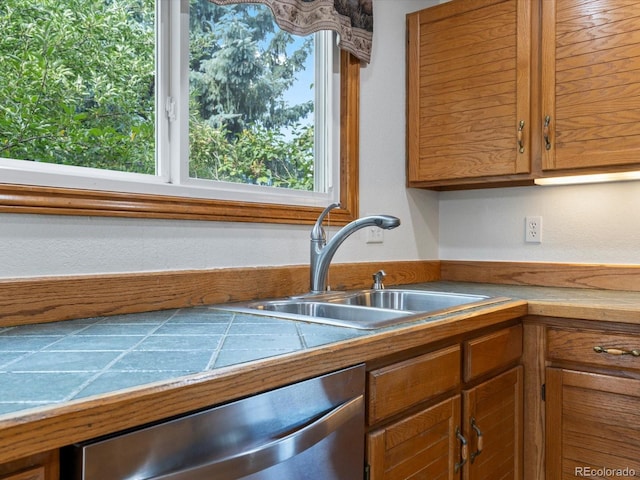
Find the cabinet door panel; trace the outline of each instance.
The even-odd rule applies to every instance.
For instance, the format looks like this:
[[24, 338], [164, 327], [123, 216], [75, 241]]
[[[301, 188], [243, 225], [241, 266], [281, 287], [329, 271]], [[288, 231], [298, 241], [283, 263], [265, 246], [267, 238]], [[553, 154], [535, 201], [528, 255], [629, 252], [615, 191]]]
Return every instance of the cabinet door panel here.
[[53, 450], [17, 460], [8, 463], [0, 464], [0, 480], [59, 480], [59, 450]]
[[594, 2], [576, 2], [572, 0], [546, 0], [542, 2], [542, 94], [543, 116], [550, 116], [550, 149], [543, 149], [543, 170], [566, 170], [585, 169], [598, 172], [611, 167], [628, 170], [630, 166], [640, 166], [640, 130], [637, 126], [637, 118], [640, 107], [640, 9], [637, 2], [620, 1]]
[[367, 438], [367, 453], [371, 480], [436, 479], [454, 479], [454, 464], [460, 459], [460, 452], [455, 433], [460, 419], [460, 396], [455, 396], [379, 430], [370, 433]]
[[[584, 477], [584, 469], [630, 469], [640, 474], [640, 380], [547, 367], [547, 399], [546, 406], [547, 478], [571, 479]], [[632, 478], [617, 474], [615, 478]]]
[[524, 152], [518, 150], [517, 131], [520, 120], [529, 123], [530, 19], [529, 0], [479, 0], [471, 2], [452, 2], [423, 10], [407, 16], [408, 34], [407, 66], [408, 86], [407, 104], [408, 126], [408, 180], [414, 186], [430, 186], [465, 179], [479, 179], [490, 176], [512, 175], [530, 172], [529, 137], [526, 133], [522, 137]]
[[[469, 439], [470, 460], [465, 468], [465, 477], [472, 480], [497, 479], [522, 479], [522, 448], [523, 434], [522, 430], [523, 398], [522, 367], [518, 366], [481, 384], [474, 388], [463, 392], [465, 436]], [[481, 454], [477, 453], [482, 442]]]

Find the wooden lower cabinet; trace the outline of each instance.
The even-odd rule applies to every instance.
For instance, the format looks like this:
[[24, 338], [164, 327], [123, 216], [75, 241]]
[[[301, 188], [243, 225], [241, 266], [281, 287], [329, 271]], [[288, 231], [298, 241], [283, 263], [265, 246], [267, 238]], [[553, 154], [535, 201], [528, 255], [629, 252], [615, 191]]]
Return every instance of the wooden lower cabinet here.
[[12, 474], [6, 476], [0, 477], [1, 480], [46, 480], [45, 472], [44, 467], [38, 467], [21, 472]]
[[522, 462], [523, 450], [523, 368], [519, 366], [463, 392], [463, 432], [468, 442], [469, 451], [468, 460], [463, 470], [463, 478], [473, 480], [518, 480], [523, 478], [523, 466]]
[[562, 480], [584, 478], [615, 479], [640, 478], [640, 329], [638, 324], [586, 321], [570, 319], [541, 318], [546, 323], [545, 386], [545, 480]]
[[559, 368], [548, 367], [546, 371], [546, 479], [605, 478], [627, 479], [640, 477], [640, 379]]
[[460, 419], [461, 403], [460, 394], [369, 434], [367, 440], [367, 453], [369, 461], [369, 480], [432, 479], [445, 479], [452, 478], [462, 455], [460, 442], [456, 435], [460, 430]]
[[49, 452], [43, 453], [4, 464], [0, 464], [0, 480], [59, 480], [59, 452], [55, 450]]
[[522, 367], [518, 366], [450, 398], [368, 434], [367, 449], [370, 480], [464, 479], [469, 480], [522, 480], [522, 440], [523, 390]]

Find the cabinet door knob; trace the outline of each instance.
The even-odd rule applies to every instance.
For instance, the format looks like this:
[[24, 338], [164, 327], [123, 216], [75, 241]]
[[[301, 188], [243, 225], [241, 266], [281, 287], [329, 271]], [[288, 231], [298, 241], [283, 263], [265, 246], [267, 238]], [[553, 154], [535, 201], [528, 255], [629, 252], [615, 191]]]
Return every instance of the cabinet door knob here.
[[468, 457], [468, 443], [466, 439], [462, 434], [459, 427], [456, 427], [456, 436], [461, 444], [461, 461], [454, 464], [454, 470], [456, 473], [464, 466], [467, 461]]
[[524, 144], [523, 134], [524, 135], [523, 131], [525, 124], [524, 120], [519, 121], [519, 125], [517, 133], [517, 140], [519, 149], [519, 153], [524, 153], [525, 149]]
[[478, 426], [474, 418], [472, 416], [471, 421], [471, 427], [474, 431], [476, 435], [477, 439], [476, 444], [476, 451], [470, 454], [470, 459], [471, 463], [473, 463], [476, 457], [482, 453], [483, 449], [483, 433]]
[[604, 353], [612, 355], [630, 355], [636, 357], [640, 357], [640, 349], [631, 349], [631, 350], [616, 348], [609, 348], [601, 346], [594, 346], [593, 349], [596, 353]]
[[545, 146], [546, 150], [550, 150], [551, 148], [549, 128], [550, 120], [551, 122], [551, 118], [548, 114], [545, 118], [544, 122], [543, 133], [545, 144]]

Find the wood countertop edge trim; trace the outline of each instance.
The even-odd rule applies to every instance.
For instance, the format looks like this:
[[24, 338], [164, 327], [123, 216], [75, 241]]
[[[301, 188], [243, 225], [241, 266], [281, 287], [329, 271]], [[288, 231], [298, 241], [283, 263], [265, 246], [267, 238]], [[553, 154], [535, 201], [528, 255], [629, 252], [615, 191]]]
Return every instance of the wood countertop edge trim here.
[[128, 390], [87, 400], [79, 400], [56, 407], [29, 411], [0, 421], [0, 464], [74, 443], [149, 423], [275, 388], [346, 367], [477, 330], [527, 315], [527, 302], [514, 300], [473, 311], [462, 312], [436, 322], [419, 324], [313, 348], [285, 355], [179, 378], [173, 381]]

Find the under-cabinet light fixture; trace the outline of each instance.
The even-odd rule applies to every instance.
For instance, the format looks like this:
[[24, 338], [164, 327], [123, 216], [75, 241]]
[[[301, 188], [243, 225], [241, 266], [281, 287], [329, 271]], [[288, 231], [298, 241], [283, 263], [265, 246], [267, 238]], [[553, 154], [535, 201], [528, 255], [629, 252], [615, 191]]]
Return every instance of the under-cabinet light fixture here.
[[640, 180], [640, 171], [631, 171], [627, 172], [622, 172], [599, 174], [582, 175], [539, 178], [534, 180], [534, 183], [538, 185], [570, 185], [577, 184], [598, 183], [623, 181]]

